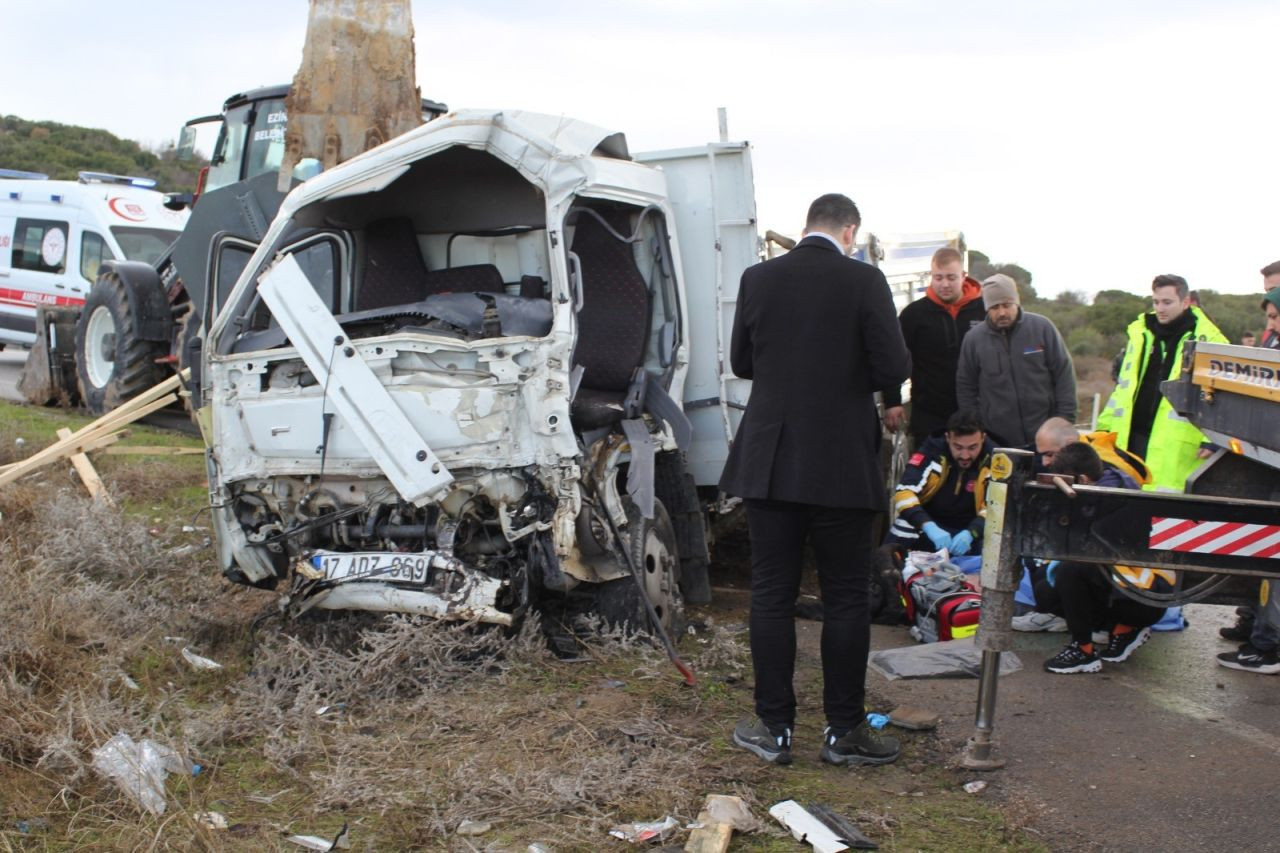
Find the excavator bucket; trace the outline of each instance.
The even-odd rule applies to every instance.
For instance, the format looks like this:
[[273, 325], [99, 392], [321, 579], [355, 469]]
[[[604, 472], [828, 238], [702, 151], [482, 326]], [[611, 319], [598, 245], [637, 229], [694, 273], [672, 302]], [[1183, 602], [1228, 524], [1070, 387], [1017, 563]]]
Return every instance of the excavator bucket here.
[[280, 171], [279, 190], [288, 191], [296, 165], [311, 157], [327, 169], [422, 124], [422, 103], [416, 79], [410, 0], [311, 0], [303, 58], [286, 101], [288, 117], [285, 155]]

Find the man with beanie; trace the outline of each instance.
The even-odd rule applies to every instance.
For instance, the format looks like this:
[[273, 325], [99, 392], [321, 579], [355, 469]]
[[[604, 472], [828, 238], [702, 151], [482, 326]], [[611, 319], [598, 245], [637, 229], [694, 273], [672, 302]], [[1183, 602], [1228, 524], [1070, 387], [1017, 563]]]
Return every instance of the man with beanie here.
[[[981, 298], [981, 284], [965, 274], [962, 255], [955, 249], [945, 246], [934, 253], [931, 263], [931, 280], [925, 296], [907, 305], [898, 316], [903, 336], [912, 358], [910, 431], [913, 448], [920, 448], [931, 435], [943, 429], [951, 415], [958, 410], [956, 391], [956, 373], [961, 345], [966, 333], [983, 322], [985, 314]], [[884, 391], [884, 422], [887, 429], [896, 432], [906, 418], [900, 387]]]
[[1098, 421], [1098, 429], [1117, 433], [1116, 445], [1144, 459], [1153, 476], [1145, 489], [1183, 492], [1187, 477], [1211, 448], [1202, 432], [1175, 412], [1160, 390], [1160, 382], [1176, 377], [1181, 368], [1184, 345], [1189, 339], [1227, 344], [1227, 338], [1201, 310], [1190, 304], [1190, 289], [1185, 279], [1176, 275], [1158, 275], [1152, 282], [1153, 310], [1140, 315], [1128, 326], [1126, 347], [1117, 384]]
[[959, 409], [977, 412], [995, 446], [1031, 448], [1037, 429], [1052, 416], [1074, 421], [1077, 412], [1076, 385], [1072, 360], [1058, 329], [1044, 316], [1022, 311], [1016, 284], [1008, 275], [996, 273], [982, 282], [982, 297], [987, 316], [984, 323], [966, 334], [961, 349], [956, 381]]
[[811, 204], [803, 238], [791, 252], [748, 268], [742, 275], [730, 347], [730, 364], [735, 375], [752, 380], [750, 398], [727, 459], [720, 488], [744, 499], [751, 549], [750, 645], [754, 677], [755, 720], [745, 719], [732, 731], [732, 742], [770, 763], [789, 764], [797, 704], [793, 682], [796, 654], [795, 605], [800, 586], [806, 541], [813, 546], [822, 601], [823, 707], [827, 724], [819, 754], [822, 761], [839, 765], [888, 763], [898, 758], [900, 742], [868, 726], [864, 705], [865, 679], [870, 639], [869, 600], [873, 521], [888, 503], [879, 469], [881, 433], [873, 393], [901, 385], [910, 373], [910, 362], [884, 275], [874, 267], [850, 258], [861, 214], [847, 196], [829, 193]]

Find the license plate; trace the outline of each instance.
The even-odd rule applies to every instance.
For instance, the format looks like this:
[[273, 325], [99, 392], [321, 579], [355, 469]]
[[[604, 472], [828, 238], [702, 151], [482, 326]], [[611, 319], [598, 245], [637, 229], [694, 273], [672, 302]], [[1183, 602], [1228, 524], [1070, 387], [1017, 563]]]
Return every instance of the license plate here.
[[419, 583], [425, 583], [428, 579], [431, 562], [430, 556], [421, 554], [351, 553], [322, 552], [311, 557], [311, 564], [328, 581], [348, 581], [366, 579]]

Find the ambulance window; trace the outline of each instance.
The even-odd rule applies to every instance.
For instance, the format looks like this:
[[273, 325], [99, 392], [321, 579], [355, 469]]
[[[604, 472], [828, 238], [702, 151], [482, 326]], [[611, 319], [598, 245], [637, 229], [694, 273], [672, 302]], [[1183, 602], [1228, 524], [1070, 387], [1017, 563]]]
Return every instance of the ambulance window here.
[[94, 232], [85, 230], [83, 234], [81, 247], [80, 266], [80, 275], [91, 283], [95, 281], [100, 267], [103, 261], [115, 258], [102, 236]]
[[111, 232], [125, 254], [126, 259], [154, 265], [179, 235], [178, 231], [159, 229], [113, 226]]
[[57, 221], [19, 218], [16, 222], [11, 264], [15, 268], [41, 272], [62, 274], [66, 267], [67, 237], [69, 230], [68, 223]]

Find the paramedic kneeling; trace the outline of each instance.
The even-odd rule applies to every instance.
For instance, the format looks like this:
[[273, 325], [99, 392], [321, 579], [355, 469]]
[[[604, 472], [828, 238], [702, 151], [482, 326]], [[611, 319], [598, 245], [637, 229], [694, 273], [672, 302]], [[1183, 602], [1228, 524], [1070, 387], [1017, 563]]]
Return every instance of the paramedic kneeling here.
[[989, 476], [989, 465], [992, 446], [978, 417], [969, 411], [951, 414], [944, 432], [928, 438], [910, 458], [893, 498], [896, 517], [884, 544], [916, 550], [947, 550], [955, 557], [979, 552], [984, 523], [984, 495]]
[[[1109, 568], [1088, 564], [1054, 562], [1049, 564], [1046, 574], [1058, 595], [1072, 640], [1063, 650], [1045, 663], [1045, 670], [1055, 673], [1099, 672], [1103, 662], [1116, 663], [1124, 661], [1149, 638], [1151, 626], [1163, 617], [1166, 609], [1144, 605], [1125, 596], [1115, 589], [1105, 573], [1114, 573], [1132, 586], [1155, 592], [1172, 592], [1174, 576], [1170, 571], [1117, 565]], [[1098, 453], [1088, 444], [1080, 442], [1067, 445], [1057, 452], [1049, 471], [1074, 476], [1079, 484], [1134, 489], [1139, 487], [1131, 477], [1114, 468], [1104, 468]], [[1106, 631], [1107, 642], [1104, 648], [1094, 649], [1093, 634], [1095, 630]]]

